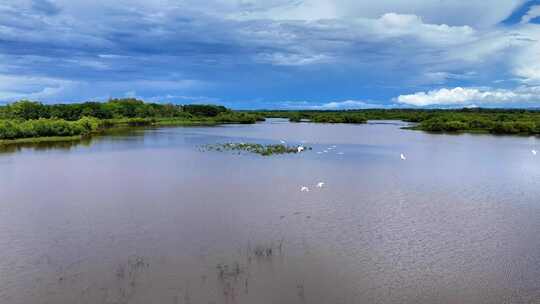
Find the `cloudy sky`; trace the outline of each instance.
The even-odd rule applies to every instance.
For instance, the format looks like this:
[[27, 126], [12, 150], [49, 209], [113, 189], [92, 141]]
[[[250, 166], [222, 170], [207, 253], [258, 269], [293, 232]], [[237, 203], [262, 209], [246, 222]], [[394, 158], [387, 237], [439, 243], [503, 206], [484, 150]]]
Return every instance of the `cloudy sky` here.
[[193, 103], [217, 103], [236, 108], [318, 108], [323, 109], [389, 107], [453, 107], [476, 106], [503, 107], [540, 107], [540, 0], [204, 0], [0, 0], [0, 102], [5, 103], [24, 98], [49, 102], [73, 102], [131, 96], [158, 102]]

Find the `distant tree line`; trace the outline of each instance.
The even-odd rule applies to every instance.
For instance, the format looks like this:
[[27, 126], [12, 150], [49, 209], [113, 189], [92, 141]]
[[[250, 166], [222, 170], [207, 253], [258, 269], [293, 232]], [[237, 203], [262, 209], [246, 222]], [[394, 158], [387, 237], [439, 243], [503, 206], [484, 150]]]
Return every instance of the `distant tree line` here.
[[315, 110], [293, 111], [233, 111], [223, 106], [198, 104], [184, 105], [149, 103], [133, 98], [111, 99], [106, 102], [90, 102], [67, 104], [45, 104], [33, 101], [23, 100], [0, 107], [0, 140], [24, 138], [59, 136], [77, 136], [88, 135], [102, 129], [119, 125], [180, 125], [203, 124], [238, 123], [248, 124], [274, 117], [288, 118], [292, 122], [306, 121], [316, 123], [345, 123], [358, 124], [365, 123], [369, 120], [400, 120], [417, 123], [411, 128], [432, 132], [487, 132], [495, 134], [540, 134], [540, 111], [520, 109], [485, 109], [481, 108], [444, 110], [440, 109], [374, 109], [331, 111]]
[[226, 123], [235, 123], [250, 124], [265, 119], [260, 114], [236, 112], [222, 106], [197, 104], [185, 105], [149, 103], [133, 98], [125, 98], [123, 99], [111, 99], [106, 102], [90, 102], [67, 104], [44, 104], [36, 101], [22, 100], [0, 107], [0, 140], [42, 137], [84, 136], [101, 130], [119, 125], [137, 126], [154, 124], [161, 125], [221, 124]]
[[62, 119], [69, 121], [79, 120], [83, 117], [94, 117], [100, 119], [125, 118], [174, 117], [181, 117], [185, 118], [200, 117], [215, 117], [223, 113], [231, 113], [232, 111], [222, 106], [214, 105], [182, 105], [168, 104], [146, 103], [144, 101], [132, 98], [127, 98], [123, 99], [111, 99], [107, 102], [90, 102], [67, 104], [45, 104], [38, 102], [26, 100], [15, 102], [6, 106], [0, 107], [0, 118], [7, 119], [15, 119], [30, 120], [44, 118]]
[[370, 120], [401, 120], [418, 124], [412, 128], [432, 132], [480, 132], [498, 134], [540, 134], [540, 111], [523, 109], [503, 109], [465, 108], [448, 110], [438, 109], [376, 109], [329, 111], [316, 110], [294, 111], [260, 111], [256, 113], [266, 117], [287, 118], [293, 122], [306, 121], [316, 123], [364, 123]]

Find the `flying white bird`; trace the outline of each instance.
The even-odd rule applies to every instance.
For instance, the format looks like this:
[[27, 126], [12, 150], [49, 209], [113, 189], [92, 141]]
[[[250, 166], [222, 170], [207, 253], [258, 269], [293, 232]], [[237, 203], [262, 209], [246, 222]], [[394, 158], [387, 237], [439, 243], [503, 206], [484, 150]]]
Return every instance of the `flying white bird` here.
[[299, 146], [298, 145], [297, 150], [298, 153], [304, 151], [304, 147], [303, 146]]
[[309, 192], [309, 188], [305, 186], [302, 186], [300, 190], [302, 192]]
[[281, 145], [282, 144], [286, 144], [287, 143], [283, 140], [280, 140]]
[[317, 185], [318, 188], [322, 188], [325, 184], [324, 182], [318, 182]]
[[401, 160], [406, 160], [406, 158], [404, 154], [402, 152], [400, 155]]
[[537, 151], [535, 150], [533, 150], [531, 151], [533, 155], [537, 155]]

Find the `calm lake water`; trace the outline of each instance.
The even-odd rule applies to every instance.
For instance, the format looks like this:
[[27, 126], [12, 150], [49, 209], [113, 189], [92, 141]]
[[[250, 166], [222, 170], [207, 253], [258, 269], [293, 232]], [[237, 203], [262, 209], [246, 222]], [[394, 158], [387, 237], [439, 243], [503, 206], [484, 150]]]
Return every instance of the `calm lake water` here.
[[[532, 156], [531, 149], [540, 149], [540, 140], [533, 137], [499, 137], [487, 135], [437, 135], [400, 129], [403, 123], [393, 122], [356, 125], [291, 124], [282, 120], [272, 120], [255, 125], [234, 125], [211, 127], [143, 129], [98, 137], [87, 143], [9, 149], [0, 153], [0, 303], [15, 304], [42, 303], [351, 303], [540, 303], [540, 156]], [[258, 155], [200, 151], [203, 144], [231, 142], [278, 143], [282, 139], [293, 145], [304, 142], [314, 149], [305, 153], [264, 157]], [[300, 186], [310, 186], [310, 192], [300, 192]], [[316, 188], [317, 182], [325, 182], [324, 188]]]

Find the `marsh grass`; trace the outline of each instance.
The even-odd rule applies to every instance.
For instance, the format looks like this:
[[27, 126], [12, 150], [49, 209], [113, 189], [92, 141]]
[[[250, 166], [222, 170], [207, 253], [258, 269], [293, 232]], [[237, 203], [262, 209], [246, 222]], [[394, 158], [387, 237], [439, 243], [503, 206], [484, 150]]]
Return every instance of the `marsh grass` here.
[[62, 136], [44, 137], [28, 138], [24, 138], [8, 140], [0, 140], [0, 146], [8, 145], [31, 144], [36, 144], [50, 142], [48, 143], [59, 142], [66, 142], [81, 141], [84, 137], [80, 135], [76, 135], [74, 136]]

